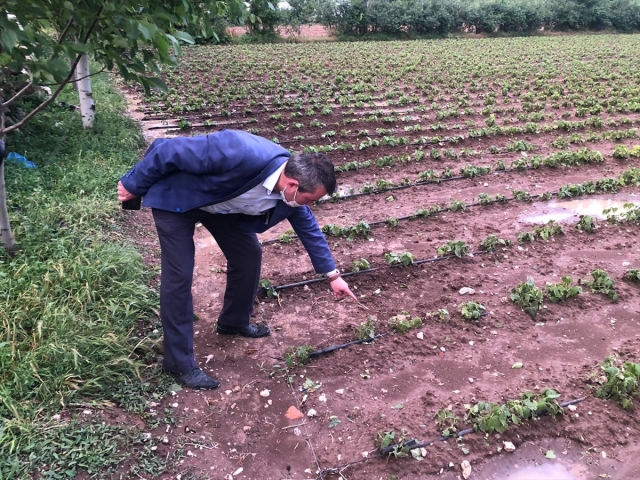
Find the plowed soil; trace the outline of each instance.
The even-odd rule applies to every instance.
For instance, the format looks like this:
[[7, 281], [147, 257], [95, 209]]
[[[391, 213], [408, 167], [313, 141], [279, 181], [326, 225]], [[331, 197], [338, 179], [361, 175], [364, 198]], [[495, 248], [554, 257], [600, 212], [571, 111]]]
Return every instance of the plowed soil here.
[[[564, 234], [529, 243], [518, 243], [517, 234], [534, 229], [530, 219], [542, 214], [563, 212], [552, 202], [510, 202], [471, 206], [455, 213], [446, 209], [452, 199], [476, 204], [480, 193], [511, 195], [517, 189], [534, 195], [556, 191], [562, 186], [616, 176], [635, 162], [614, 159], [612, 153], [616, 144], [635, 145], [638, 139], [585, 145], [605, 155], [600, 164], [504, 172], [318, 203], [313, 209], [320, 225], [352, 226], [361, 221], [373, 224], [368, 238], [327, 237], [341, 271], [352, 272], [354, 260], [367, 259], [375, 271], [344, 276], [360, 301], [334, 301], [326, 281], [280, 289], [278, 299], [258, 298], [252, 320], [270, 325], [272, 336], [257, 341], [216, 335], [215, 325], [225, 289], [225, 260], [205, 228], [196, 230], [196, 273], [193, 287], [196, 316], [196, 358], [202, 368], [221, 381], [220, 389], [209, 392], [180, 391], [157, 407], [171, 410], [178, 423], [151, 433], [157, 438], [168, 435], [169, 444], [158, 444], [161, 458], [185, 443], [192, 443], [183, 465], [212, 478], [289, 479], [326, 478], [371, 479], [462, 478], [461, 462], [471, 462], [471, 479], [603, 478], [624, 479], [640, 478], [637, 439], [640, 432], [637, 413], [625, 411], [616, 403], [595, 398], [590, 377], [609, 354], [636, 362], [640, 354], [640, 286], [621, 279], [626, 270], [640, 267], [638, 226], [596, 219], [597, 231], [588, 234], [575, 229], [579, 214], [569, 211], [562, 223]], [[380, 147], [327, 154], [337, 165], [408, 153], [424, 147], [426, 159], [339, 173], [339, 184], [344, 193], [381, 178], [399, 184], [405, 176], [413, 182], [424, 169], [458, 171], [462, 165], [490, 166], [502, 158], [508, 166], [523, 155], [519, 152], [490, 154], [489, 144], [502, 148], [514, 138], [464, 139], [454, 147], [476, 150], [471, 159], [429, 159], [433, 145]], [[575, 408], [555, 417], [543, 416], [498, 434], [472, 433], [456, 440], [437, 441], [441, 433], [434, 419], [437, 412], [449, 406], [459, 419], [458, 431], [470, 427], [464, 421], [465, 405], [483, 401], [503, 403], [527, 391], [540, 392], [546, 387], [558, 391], [561, 402], [584, 398]], [[583, 285], [583, 293], [563, 303], [547, 301], [534, 319], [509, 300], [509, 291], [531, 277], [540, 288], [567, 275], [580, 284], [590, 280], [592, 269], [604, 269], [615, 281], [620, 300], [615, 302]], [[274, 242], [290, 225], [283, 224], [264, 234], [262, 277], [279, 287], [316, 278], [304, 248], [295, 238], [290, 243]], [[303, 345], [318, 349], [355, 340], [354, 327], [368, 320], [376, 321], [376, 333], [385, 335], [372, 343], [355, 345], [310, 359], [309, 364], [286, 368], [284, 354]], [[395, 439], [437, 440], [426, 448], [425, 459], [382, 457], [373, 444], [378, 432], [395, 431]], [[450, 240], [466, 241], [473, 255], [408, 266], [388, 267], [384, 253], [411, 252], [418, 260], [436, 258], [436, 249]], [[137, 235], [151, 265], [159, 262], [150, 211], [123, 213], [126, 222], [144, 227]], [[310, 134], [289, 128], [277, 134], [285, 148], [329, 144], [332, 139], [293, 140], [294, 136]], [[402, 313], [422, 318], [424, 325], [401, 335], [387, 321]], [[585, 201], [639, 201], [640, 187], [625, 187], [616, 195], [589, 195]], [[550, 144], [557, 134], [518, 137], [537, 146], [535, 153], [545, 157], [557, 151]], [[385, 219], [403, 217], [433, 205], [441, 205], [444, 211], [431, 217], [399, 221], [395, 228], [384, 223]], [[487, 314], [476, 321], [463, 320], [459, 305], [470, 300], [484, 304]], [[512, 247], [481, 253], [480, 244], [489, 234], [513, 241]], [[265, 116], [259, 119], [263, 130], [278, 123]], [[286, 417], [291, 406], [301, 413], [300, 419]], [[516, 445], [513, 454], [503, 450], [505, 440]], [[451, 314], [443, 320], [433, 313], [444, 308]], [[390, 125], [376, 122], [366, 125], [372, 131]], [[462, 287], [472, 288], [475, 293], [460, 295]], [[337, 112], [326, 124], [342, 120]], [[625, 115], [636, 123], [638, 114]], [[552, 111], [558, 120], [564, 110]]]

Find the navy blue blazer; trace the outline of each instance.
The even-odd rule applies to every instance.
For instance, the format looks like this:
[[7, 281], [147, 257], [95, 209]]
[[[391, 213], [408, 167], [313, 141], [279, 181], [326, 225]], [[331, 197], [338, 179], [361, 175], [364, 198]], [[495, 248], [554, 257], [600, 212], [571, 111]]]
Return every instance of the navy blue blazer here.
[[[211, 135], [154, 140], [144, 156], [121, 180], [126, 190], [134, 195], [143, 197], [143, 206], [180, 213], [232, 199], [262, 183], [290, 158], [290, 153], [278, 145], [263, 138], [241, 131], [225, 130]], [[336, 268], [331, 252], [311, 210], [306, 206], [293, 208], [279, 200], [277, 205], [270, 213], [266, 222], [263, 216], [243, 215], [240, 227], [249, 233], [262, 233], [286, 218], [302, 242], [310, 257], [315, 270], [319, 273], [326, 273]]]

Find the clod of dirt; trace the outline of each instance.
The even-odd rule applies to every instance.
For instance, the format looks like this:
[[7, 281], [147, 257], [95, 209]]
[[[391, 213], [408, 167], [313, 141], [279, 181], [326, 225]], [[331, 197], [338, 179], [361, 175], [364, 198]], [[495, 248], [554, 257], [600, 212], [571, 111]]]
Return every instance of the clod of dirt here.
[[515, 451], [516, 447], [515, 446], [512, 442], [505, 441], [503, 442], [504, 448], [504, 450], [508, 452], [512, 452]]
[[268, 397], [270, 394], [270, 390], [266, 389], [262, 391], [261, 390], [260, 395], [262, 397]]
[[317, 415], [317, 413], [315, 409], [311, 409], [307, 412], [307, 416], [310, 417], [316, 417]]
[[475, 293], [475, 290], [472, 288], [468, 287], [464, 287], [459, 290], [459, 294], [462, 295], [471, 295]]
[[290, 406], [287, 411], [285, 415], [287, 419], [293, 420], [301, 418], [305, 415], [301, 412], [294, 406]]

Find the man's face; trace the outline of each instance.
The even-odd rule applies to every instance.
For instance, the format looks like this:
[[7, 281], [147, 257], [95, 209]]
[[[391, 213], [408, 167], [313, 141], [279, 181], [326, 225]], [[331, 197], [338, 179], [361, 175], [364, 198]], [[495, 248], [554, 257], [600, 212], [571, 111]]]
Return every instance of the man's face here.
[[313, 192], [299, 192], [297, 183], [289, 187], [288, 185], [284, 193], [285, 197], [288, 201], [292, 201], [295, 199], [296, 202], [301, 205], [310, 205], [314, 202], [325, 196], [328, 193], [324, 187], [319, 187]]

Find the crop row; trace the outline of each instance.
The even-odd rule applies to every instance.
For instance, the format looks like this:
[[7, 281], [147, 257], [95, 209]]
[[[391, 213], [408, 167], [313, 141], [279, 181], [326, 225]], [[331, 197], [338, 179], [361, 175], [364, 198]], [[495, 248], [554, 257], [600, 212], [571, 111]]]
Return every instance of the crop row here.
[[[391, 105], [408, 104], [413, 101], [450, 103], [456, 107], [477, 102], [486, 105], [516, 99], [534, 105], [547, 99], [566, 108], [592, 108], [597, 103], [614, 96], [620, 99], [637, 97], [638, 73], [631, 60], [636, 41], [609, 38], [608, 45], [589, 42], [579, 45], [577, 39], [560, 44], [557, 40], [535, 41], [523, 44], [518, 56], [506, 47], [506, 43], [496, 42], [489, 49], [485, 43], [471, 45], [467, 42], [458, 42], [448, 51], [443, 46], [449, 42], [423, 42], [390, 44], [386, 51], [376, 51], [367, 44], [357, 46], [364, 58], [355, 58], [351, 52], [344, 57], [346, 47], [339, 45], [314, 46], [313, 53], [308, 46], [287, 47], [269, 46], [248, 50], [240, 47], [225, 49], [194, 49], [179, 70], [167, 72], [165, 78], [170, 86], [169, 94], [159, 94], [150, 100], [151, 109], [160, 110], [167, 107], [197, 109], [209, 105], [220, 105], [224, 108], [236, 101], [244, 101], [248, 108], [270, 97], [271, 102], [298, 101], [301, 96], [311, 97], [316, 105], [325, 106], [331, 98], [335, 103], [352, 104], [371, 100], [356, 95], [372, 95], [378, 101], [391, 101]], [[183, 69], [201, 71], [205, 65], [209, 82], [202, 82], [196, 75], [190, 80], [182, 75]], [[500, 52], [504, 61], [496, 62], [487, 56], [487, 51]], [[555, 61], [538, 61], [550, 54]], [[574, 61], [585, 57], [592, 58], [587, 62]], [[273, 54], [277, 55], [278, 63], [268, 57]], [[602, 51], [609, 51], [610, 57], [602, 57]], [[459, 52], [468, 52], [471, 56], [466, 58]], [[253, 79], [247, 77], [247, 72], [252, 72]], [[549, 48], [556, 42], [557, 49]]]
[[[532, 195], [528, 192], [523, 190], [512, 190], [512, 197], [508, 197], [502, 194], [491, 195], [484, 193], [479, 194], [477, 201], [468, 204], [461, 200], [452, 199], [446, 204], [435, 204], [417, 209], [412, 214], [401, 217], [391, 217], [381, 221], [369, 222], [361, 221], [352, 226], [341, 226], [333, 224], [327, 224], [321, 227], [323, 233], [327, 236], [339, 237], [354, 240], [358, 238], [369, 239], [371, 232], [371, 227], [378, 226], [397, 227], [399, 222], [430, 218], [445, 211], [458, 212], [463, 212], [472, 207], [487, 206], [497, 203], [506, 203], [512, 201], [517, 201], [529, 203], [535, 200], [550, 200], [554, 197], [561, 199], [578, 197], [584, 195], [592, 195], [600, 193], [617, 193], [621, 188], [629, 186], [640, 186], [640, 168], [632, 167], [622, 172], [618, 177], [611, 177], [588, 181], [580, 184], [567, 184], [562, 186], [556, 191]], [[630, 221], [640, 221], [640, 208], [632, 208], [631, 210], [611, 213], [609, 220], [614, 221], [618, 218]], [[288, 244], [297, 238], [291, 230], [280, 235], [277, 239], [264, 241], [261, 245], [268, 245], [278, 243]], [[519, 239], [519, 241], [535, 239], [536, 235], [535, 229], [533, 234]]]

